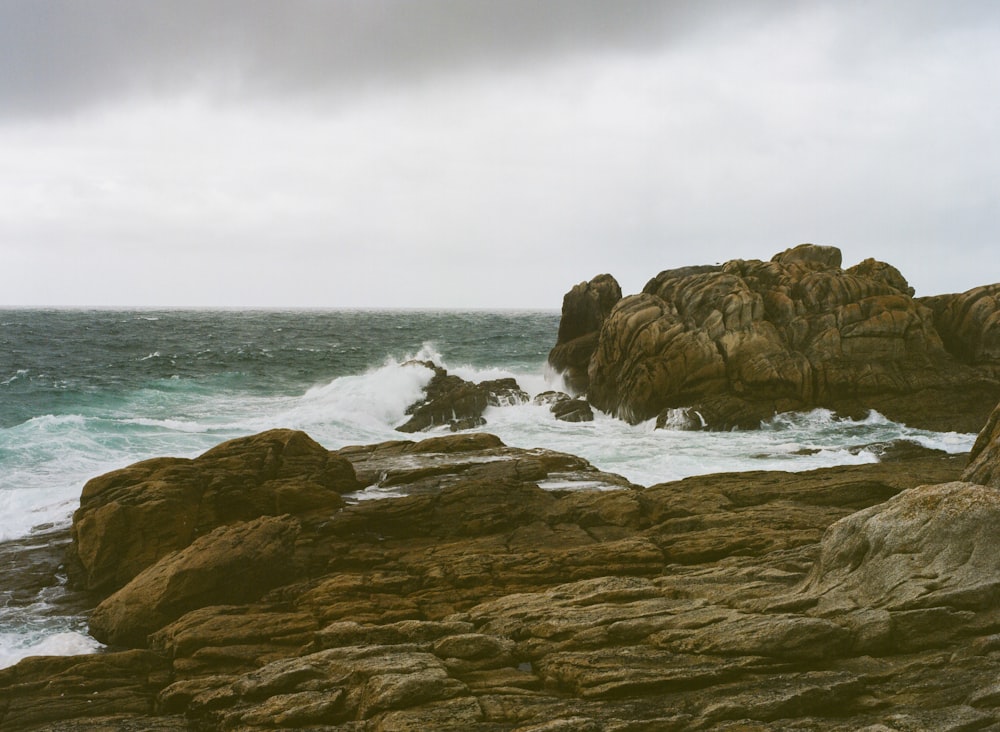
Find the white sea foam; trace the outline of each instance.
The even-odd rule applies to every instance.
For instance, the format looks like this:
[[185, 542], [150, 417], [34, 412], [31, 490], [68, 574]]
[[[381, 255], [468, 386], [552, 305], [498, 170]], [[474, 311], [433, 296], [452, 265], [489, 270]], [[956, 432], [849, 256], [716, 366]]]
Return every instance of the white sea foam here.
[[339, 377], [324, 385], [310, 389], [301, 398], [279, 405], [277, 413], [266, 417], [275, 425], [315, 431], [317, 439], [322, 435], [336, 445], [353, 443], [363, 439], [389, 440], [395, 426], [405, 421], [405, 411], [408, 406], [422, 398], [423, 390], [434, 375], [432, 371], [416, 361], [431, 358], [422, 350], [415, 358], [400, 360], [390, 359], [380, 367], [361, 374]]
[[15, 381], [24, 377], [29, 373], [29, 369], [18, 369], [14, 374], [4, 380], [0, 380], [0, 386], [7, 386], [11, 384]]
[[132, 418], [121, 420], [122, 423], [144, 427], [157, 428], [177, 432], [200, 433], [206, 432], [211, 428], [207, 425], [196, 421], [187, 420], [173, 419]]
[[92, 653], [105, 647], [90, 636], [78, 632], [64, 631], [48, 635], [34, 633], [29, 635], [14, 633], [0, 633], [0, 668], [5, 668], [15, 664], [25, 658], [33, 656], [68, 656]]

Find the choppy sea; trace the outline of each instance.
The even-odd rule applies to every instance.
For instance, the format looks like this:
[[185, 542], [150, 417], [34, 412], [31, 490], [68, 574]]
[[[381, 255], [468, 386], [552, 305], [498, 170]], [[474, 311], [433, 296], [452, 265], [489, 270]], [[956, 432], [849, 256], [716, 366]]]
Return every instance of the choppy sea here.
[[[405, 437], [394, 430], [431, 376], [430, 370], [405, 364], [412, 359], [431, 359], [458, 375], [473, 381], [513, 376], [529, 394], [562, 387], [560, 377], [546, 370], [546, 357], [558, 330], [559, 312], [352, 311], [0, 310], [0, 541], [29, 538], [47, 526], [68, 524], [86, 479], [155, 455], [194, 456], [222, 441], [275, 427], [300, 428], [330, 449]], [[823, 410], [777, 417], [758, 430], [726, 433], [655, 429], [651, 422], [632, 426], [599, 412], [594, 422], [570, 424], [556, 421], [545, 406], [526, 405], [489, 408], [486, 428], [511, 446], [549, 448], [581, 455], [599, 467], [645, 485], [711, 472], [774, 469], [796, 471], [879, 460], [875, 444], [904, 439], [951, 452], [969, 451], [975, 435], [918, 431], [873, 413], [860, 421], [840, 419]], [[12, 604], [0, 566], [0, 668], [28, 655], [81, 653], [99, 647], [86, 633], [85, 619], [44, 612], [49, 599], [40, 596], [33, 604]]]

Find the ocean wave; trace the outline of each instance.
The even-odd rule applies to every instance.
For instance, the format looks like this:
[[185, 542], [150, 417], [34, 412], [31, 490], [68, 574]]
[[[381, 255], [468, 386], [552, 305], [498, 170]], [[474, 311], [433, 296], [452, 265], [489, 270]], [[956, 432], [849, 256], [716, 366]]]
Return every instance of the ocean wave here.
[[304, 395], [276, 416], [276, 421], [302, 427], [328, 425], [332, 423], [362, 427], [366, 432], [374, 429], [379, 432], [393, 428], [403, 421], [407, 407], [420, 399], [426, 386], [434, 373], [420, 362], [439, 360], [440, 356], [429, 343], [417, 353], [402, 359], [387, 358], [383, 365], [360, 374], [338, 377], [326, 384], [309, 389]]
[[208, 432], [211, 428], [207, 425], [194, 421], [174, 419], [134, 418], [120, 420], [122, 424], [142, 426], [142, 427], [161, 428], [177, 432], [200, 433]]
[[0, 386], [5, 386], [9, 385], [18, 380], [28, 375], [29, 371], [28, 369], [18, 369], [14, 374], [4, 380], [0, 380]]

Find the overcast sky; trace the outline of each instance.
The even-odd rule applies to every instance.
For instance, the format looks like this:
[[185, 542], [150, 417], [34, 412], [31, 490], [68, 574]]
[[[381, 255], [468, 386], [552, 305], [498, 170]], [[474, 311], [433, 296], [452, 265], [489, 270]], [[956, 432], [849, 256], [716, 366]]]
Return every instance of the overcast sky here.
[[558, 308], [569, 286], [603, 272], [613, 273], [629, 294], [666, 267], [768, 257], [806, 240], [841, 247], [846, 267], [870, 256], [895, 264], [923, 296], [1000, 281], [1000, 5], [992, 0], [813, 1], [489, 0], [0, 0], [0, 306], [176, 306]]

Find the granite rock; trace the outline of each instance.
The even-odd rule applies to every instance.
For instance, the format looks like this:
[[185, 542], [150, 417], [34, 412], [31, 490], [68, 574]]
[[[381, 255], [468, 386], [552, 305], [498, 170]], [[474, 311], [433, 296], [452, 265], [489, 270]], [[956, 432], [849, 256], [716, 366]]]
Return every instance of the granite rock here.
[[[775, 255], [770, 261], [733, 260], [720, 265], [667, 270], [650, 280], [640, 294], [620, 298], [588, 335], [587, 348], [578, 348], [560, 338], [548, 359], [596, 408], [634, 423], [650, 419], [672, 408], [693, 408], [712, 429], [753, 428], [776, 413], [824, 407], [857, 417], [875, 409], [898, 421], [943, 431], [977, 432], [1000, 397], [1000, 285], [979, 288], [960, 295], [915, 300], [913, 290], [896, 267], [870, 259], [843, 270], [838, 248], [804, 244]], [[593, 284], [576, 286], [566, 298], [588, 303], [595, 299]], [[563, 318], [573, 324], [582, 319], [564, 306]]]
[[[615, 480], [572, 455], [507, 448], [491, 435], [457, 434], [340, 449], [361, 482], [383, 477], [405, 496], [386, 500], [353, 502], [327, 510], [230, 521], [160, 558], [121, 589], [109, 592], [91, 622], [114, 616], [137, 628], [122, 637], [142, 647], [79, 657], [27, 659], [0, 673], [0, 726], [5, 730], [135, 730], [312, 728], [336, 732], [380, 730], [605, 731], [737, 729], [887, 730], [986, 729], [1000, 725], [1000, 642], [994, 531], [999, 509], [991, 488], [961, 481], [966, 458], [913, 451], [890, 463], [847, 466], [800, 473], [762, 472], [709, 475], [641, 488], [620, 480], [615, 490], [590, 490], [596, 479]], [[267, 581], [249, 580], [258, 569]]]

